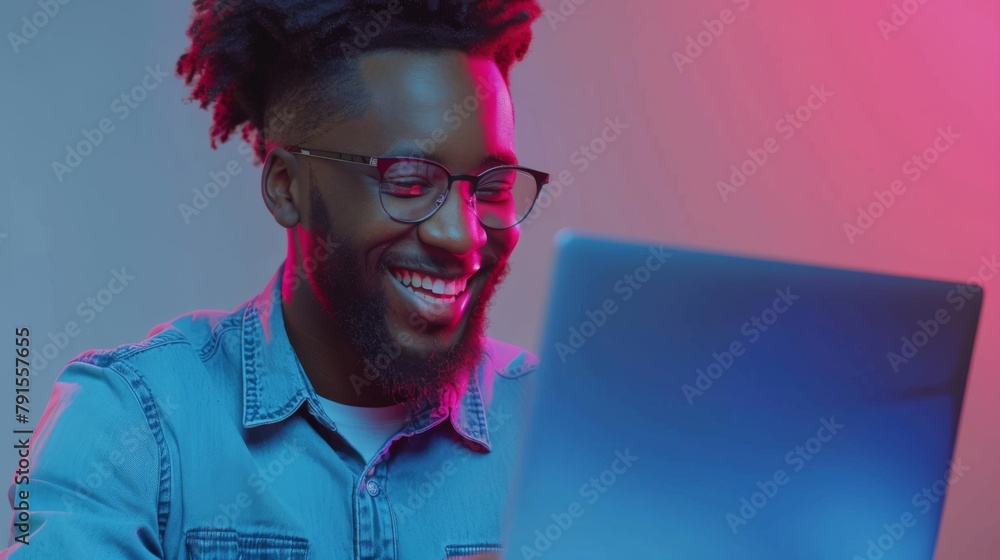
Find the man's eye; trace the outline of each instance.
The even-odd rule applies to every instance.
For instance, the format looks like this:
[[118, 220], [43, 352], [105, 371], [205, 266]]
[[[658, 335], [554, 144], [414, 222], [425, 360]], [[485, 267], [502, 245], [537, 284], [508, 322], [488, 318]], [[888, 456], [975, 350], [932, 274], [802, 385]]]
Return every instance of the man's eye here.
[[430, 185], [424, 180], [416, 178], [406, 178], [404, 179], [395, 179], [383, 181], [380, 185], [381, 191], [386, 194], [402, 198], [420, 197], [427, 194], [432, 190]]
[[511, 197], [512, 185], [507, 183], [497, 182], [493, 182], [487, 185], [481, 186], [476, 190], [476, 196], [479, 201], [492, 203], [505, 202]]

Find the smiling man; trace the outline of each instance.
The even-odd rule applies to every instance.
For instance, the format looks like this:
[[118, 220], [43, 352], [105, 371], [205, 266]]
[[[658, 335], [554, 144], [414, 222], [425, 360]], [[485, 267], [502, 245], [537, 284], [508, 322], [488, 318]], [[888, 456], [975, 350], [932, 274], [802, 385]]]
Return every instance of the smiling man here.
[[526, 55], [539, 5], [520, 1], [337, 2], [258, 0], [195, 2], [190, 47], [178, 62], [177, 71], [193, 88], [192, 98], [213, 109], [212, 144], [241, 128], [262, 163], [261, 195], [274, 220], [287, 231], [287, 256], [264, 291], [232, 312], [197, 311], [158, 326], [140, 343], [80, 354], [63, 370], [33, 441], [31, 481], [11, 484], [12, 506], [21, 490], [30, 492], [30, 523], [11, 529], [11, 558], [383, 558], [422, 559], [495, 557], [502, 547], [503, 517], [517, 446], [524, 432], [520, 411], [536, 360], [530, 353], [485, 336], [486, 309], [505, 273], [523, 221], [549, 176], [518, 164], [514, 143], [514, 114], [509, 87], [509, 68]]

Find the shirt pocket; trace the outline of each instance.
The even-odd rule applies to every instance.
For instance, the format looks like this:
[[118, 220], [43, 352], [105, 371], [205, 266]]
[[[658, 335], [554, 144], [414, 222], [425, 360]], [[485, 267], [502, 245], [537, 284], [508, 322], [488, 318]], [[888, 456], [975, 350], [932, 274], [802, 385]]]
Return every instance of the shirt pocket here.
[[308, 540], [301, 538], [265, 533], [249, 533], [230, 530], [191, 530], [186, 533], [187, 560], [308, 560]]
[[447, 545], [445, 551], [446, 555], [444, 560], [500, 560], [503, 552], [502, 546], [491, 544], [477, 544], [475, 545]]

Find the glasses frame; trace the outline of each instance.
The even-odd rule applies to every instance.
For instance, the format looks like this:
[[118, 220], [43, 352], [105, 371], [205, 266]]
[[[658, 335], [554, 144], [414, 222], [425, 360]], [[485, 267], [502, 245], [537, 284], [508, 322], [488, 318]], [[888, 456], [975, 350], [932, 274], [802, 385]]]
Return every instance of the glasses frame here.
[[455, 181], [466, 180], [471, 183], [472, 195], [470, 202], [475, 210], [475, 196], [480, 180], [488, 174], [497, 170], [515, 170], [527, 173], [535, 179], [537, 188], [531, 203], [524, 215], [512, 225], [503, 227], [494, 227], [483, 222], [483, 218], [476, 212], [477, 217], [483, 226], [496, 230], [505, 230], [519, 225], [531, 212], [544, 185], [548, 183], [550, 177], [548, 173], [516, 165], [503, 165], [490, 168], [477, 175], [461, 174], [452, 173], [447, 167], [436, 161], [413, 157], [376, 157], [324, 150], [319, 150], [293, 145], [284, 148], [290, 153], [341, 162], [358, 164], [376, 168], [379, 173], [379, 182], [383, 182], [385, 172], [393, 165], [400, 162], [410, 161], [433, 165], [443, 169], [448, 176], [448, 183], [443, 197], [436, 201], [435, 206], [428, 214], [418, 219], [410, 220], [401, 220], [391, 215], [385, 207], [381, 190], [379, 194], [380, 204], [385, 212], [391, 219], [400, 223], [416, 224], [425, 221], [434, 215], [445, 203]]

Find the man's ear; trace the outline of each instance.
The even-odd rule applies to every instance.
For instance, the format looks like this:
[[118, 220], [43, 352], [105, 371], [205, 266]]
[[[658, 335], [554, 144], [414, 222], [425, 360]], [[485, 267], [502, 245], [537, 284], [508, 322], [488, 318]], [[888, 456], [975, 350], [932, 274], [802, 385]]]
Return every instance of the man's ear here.
[[275, 147], [268, 154], [265, 160], [262, 172], [261, 185], [262, 194], [265, 204], [277, 223], [287, 229], [296, 226], [300, 220], [302, 205], [306, 200], [304, 178], [300, 174], [300, 168], [294, 155], [280, 147]]

